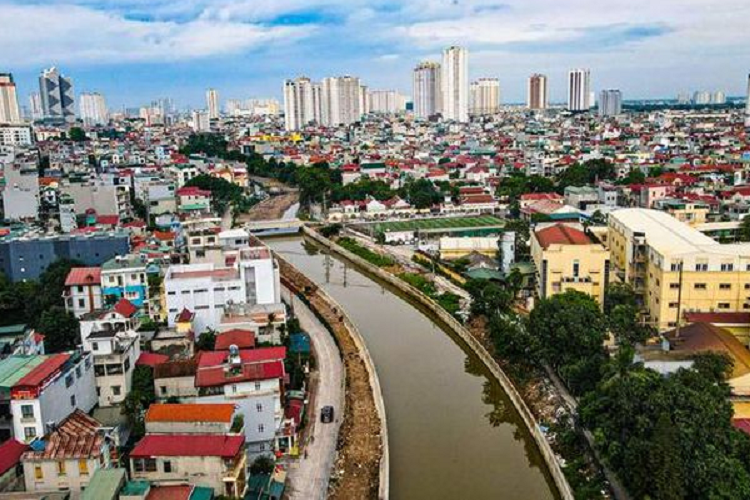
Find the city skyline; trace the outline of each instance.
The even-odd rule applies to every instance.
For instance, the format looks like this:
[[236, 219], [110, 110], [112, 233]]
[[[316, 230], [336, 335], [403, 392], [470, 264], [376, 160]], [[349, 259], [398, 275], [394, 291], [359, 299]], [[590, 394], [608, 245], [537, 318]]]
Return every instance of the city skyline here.
[[410, 96], [412, 69], [421, 60], [439, 60], [443, 48], [457, 43], [471, 51], [470, 79], [499, 78], [504, 103], [524, 103], [528, 76], [536, 72], [549, 75], [550, 102], [564, 102], [567, 70], [576, 67], [591, 68], [593, 90], [618, 87], [627, 98], [667, 98], [701, 89], [722, 90], [729, 96], [743, 95], [750, 56], [744, 48], [750, 40], [740, 24], [750, 11], [746, 2], [729, 0], [733, 16], [728, 21], [706, 0], [693, 0], [688, 10], [671, 0], [647, 5], [652, 19], [669, 19], [663, 22], [644, 22], [636, 16], [640, 9], [630, 3], [597, 9], [589, 2], [567, 2], [564, 6], [541, 0], [523, 3], [513, 0], [502, 3], [479, 0], [447, 3], [386, 1], [360, 2], [290, 0], [262, 6], [254, 2], [205, 1], [177, 2], [173, 0], [112, 2], [108, 0], [60, 0], [49, 3], [0, 0], [0, 20], [6, 28], [0, 36], [4, 49], [0, 57], [0, 71], [13, 73], [19, 87], [19, 99], [26, 103], [40, 69], [56, 65], [73, 78], [77, 92], [103, 92], [114, 108], [139, 105], [167, 94], [182, 106], [202, 106], [207, 88], [216, 88], [223, 98], [281, 97], [281, 81], [304, 74], [316, 80], [328, 75], [355, 74], [372, 89], [393, 89]]

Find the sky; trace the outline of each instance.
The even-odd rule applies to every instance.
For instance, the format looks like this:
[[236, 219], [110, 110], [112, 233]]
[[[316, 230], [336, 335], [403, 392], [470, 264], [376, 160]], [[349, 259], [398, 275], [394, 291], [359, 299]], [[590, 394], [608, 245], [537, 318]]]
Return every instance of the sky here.
[[217, 88], [221, 100], [281, 96], [282, 80], [305, 74], [313, 79], [346, 74], [358, 76], [372, 89], [395, 89], [411, 96], [411, 70], [421, 60], [440, 60], [441, 49], [454, 44], [469, 48], [470, 78], [494, 77], [500, 80], [503, 103], [524, 102], [528, 75], [538, 72], [548, 74], [552, 101], [564, 100], [567, 70], [578, 67], [591, 68], [593, 89], [620, 88], [626, 99], [670, 97], [700, 89], [725, 91], [729, 95], [744, 95], [750, 66], [750, 0], [431, 0], [0, 0], [0, 72], [12, 72], [18, 84], [21, 105], [27, 104], [27, 95], [38, 88], [37, 77], [42, 68], [55, 65], [74, 80], [75, 92], [96, 91], [104, 93], [111, 108], [142, 105], [160, 97], [173, 97], [179, 106], [205, 106], [205, 89]]

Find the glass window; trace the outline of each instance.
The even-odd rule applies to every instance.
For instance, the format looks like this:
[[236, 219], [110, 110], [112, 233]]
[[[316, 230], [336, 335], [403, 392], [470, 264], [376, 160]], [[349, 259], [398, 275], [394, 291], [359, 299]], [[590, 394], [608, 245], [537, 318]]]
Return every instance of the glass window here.
[[28, 441], [29, 441], [36, 437], [37, 433], [36, 432], [36, 428], [34, 427], [24, 427], [24, 436], [27, 442]]
[[33, 405], [23, 405], [21, 406], [22, 418], [26, 419], [35, 417], [34, 416], [34, 410]]
[[65, 461], [61, 460], [60, 460], [58, 461], [57, 462], [57, 471], [59, 476], [65, 476], [66, 474], [66, 466]]
[[86, 459], [79, 459], [78, 465], [79, 469], [79, 474], [82, 475], [88, 475], [89, 471], [88, 468], [88, 464]]
[[66, 376], [65, 381], [66, 388], [68, 388], [72, 386], [74, 381], [73, 373], [71, 373]]
[[121, 394], [121, 388], [118, 384], [117, 386], [112, 386], [112, 391], [113, 395], [118, 396]]
[[35, 472], [35, 479], [38, 480], [43, 480], [43, 473], [42, 468], [40, 465], [36, 465], [34, 468]]
[[164, 470], [165, 473], [170, 473], [173, 471], [171, 461], [167, 461], [169, 460], [163, 462]]

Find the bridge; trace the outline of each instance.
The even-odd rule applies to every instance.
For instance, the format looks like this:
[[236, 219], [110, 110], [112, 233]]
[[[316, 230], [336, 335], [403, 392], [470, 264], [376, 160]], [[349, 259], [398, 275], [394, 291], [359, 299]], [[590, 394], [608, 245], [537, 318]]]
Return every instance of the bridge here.
[[295, 219], [290, 220], [278, 220], [256, 221], [247, 222], [244, 227], [247, 231], [256, 236], [274, 236], [295, 234], [299, 233], [305, 222]]

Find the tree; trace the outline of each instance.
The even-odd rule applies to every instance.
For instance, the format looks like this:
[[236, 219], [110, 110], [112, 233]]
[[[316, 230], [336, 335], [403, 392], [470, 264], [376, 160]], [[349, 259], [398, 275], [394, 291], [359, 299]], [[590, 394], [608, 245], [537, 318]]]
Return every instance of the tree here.
[[605, 314], [610, 314], [614, 308], [619, 305], [638, 307], [638, 296], [629, 284], [621, 283], [611, 283], [606, 287], [603, 307]]
[[570, 390], [576, 394], [582, 394], [593, 388], [600, 377], [606, 357], [602, 342], [606, 339], [607, 322], [595, 300], [586, 294], [575, 291], [568, 291], [540, 301], [531, 313], [529, 320], [529, 329], [536, 335], [540, 347], [539, 351], [542, 358], [550, 364], [567, 383]]
[[263, 455], [256, 458], [250, 467], [250, 475], [269, 475], [273, 472], [275, 465], [274, 461], [268, 456]]
[[131, 391], [127, 395], [121, 407], [121, 414], [125, 415], [134, 437], [139, 437], [145, 434], [145, 413], [149, 406], [156, 401], [153, 374], [153, 370], [147, 366], [139, 365], [134, 368]]
[[71, 141], [78, 142], [82, 142], [87, 140], [86, 134], [82, 128], [78, 127], [71, 127], [68, 133], [68, 136]]
[[494, 315], [489, 322], [488, 327], [495, 349], [496, 354], [501, 358], [512, 362], [525, 364], [534, 362], [537, 345], [535, 338], [531, 335], [525, 323], [521, 317], [513, 313]]
[[195, 343], [195, 349], [198, 351], [213, 351], [215, 347], [216, 333], [212, 330], [206, 330], [208, 331], [201, 333]]
[[75, 349], [80, 343], [80, 332], [79, 321], [73, 314], [68, 312], [62, 306], [53, 306], [42, 313], [36, 329], [45, 336], [45, 350], [49, 353], [57, 353]]
[[471, 279], [465, 284], [465, 288], [470, 294], [472, 299], [471, 306], [471, 314], [475, 316], [483, 316], [490, 317], [496, 314], [503, 313], [509, 311], [512, 301], [514, 297], [510, 291], [496, 283], [489, 280], [479, 280]]
[[401, 197], [405, 199], [417, 209], [424, 209], [429, 208], [442, 201], [443, 196], [430, 180], [425, 179], [409, 180], [400, 190]]
[[740, 226], [738, 232], [738, 237], [741, 242], [750, 242], [750, 216], [745, 216], [741, 221]]

